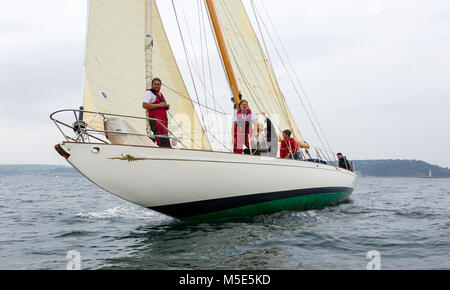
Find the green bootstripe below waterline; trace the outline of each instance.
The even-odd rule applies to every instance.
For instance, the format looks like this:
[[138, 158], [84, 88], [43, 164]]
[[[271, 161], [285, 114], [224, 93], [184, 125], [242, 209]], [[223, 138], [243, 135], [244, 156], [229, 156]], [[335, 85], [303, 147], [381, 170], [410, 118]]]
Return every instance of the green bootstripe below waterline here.
[[218, 219], [222, 219], [236, 217], [255, 216], [265, 214], [269, 214], [281, 211], [292, 211], [317, 209], [343, 202], [350, 196], [351, 192], [334, 192], [332, 193], [325, 193], [306, 195], [282, 199], [239, 207], [215, 212], [191, 217], [183, 218], [183, 220], [190, 221], [196, 221]]

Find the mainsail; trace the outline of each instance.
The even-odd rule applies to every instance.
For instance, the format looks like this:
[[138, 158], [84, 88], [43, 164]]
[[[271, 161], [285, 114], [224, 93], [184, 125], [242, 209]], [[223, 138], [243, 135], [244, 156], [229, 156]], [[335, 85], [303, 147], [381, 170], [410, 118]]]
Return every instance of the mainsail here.
[[[155, 0], [149, 0], [152, 4], [152, 13], [146, 14], [147, 0], [90, 0], [84, 86], [84, 110], [145, 117], [145, 112], [142, 108], [142, 101], [146, 88], [146, 62], [145, 55], [146, 15], [151, 15], [153, 40], [152, 75], [161, 79], [163, 83], [163, 92], [167, 101], [171, 106], [169, 113], [174, 117], [169, 117], [169, 129], [189, 148], [195, 149], [210, 150], [210, 146], [203, 128], [200, 122], [177, 65], [164, 29], [156, 4]], [[103, 130], [103, 119], [97, 116], [86, 115], [85, 119], [92, 128]], [[146, 133], [146, 125], [145, 120], [128, 119], [129, 123], [139, 132]]]
[[216, 12], [224, 37], [238, 86], [242, 94], [242, 98], [248, 100], [252, 111], [259, 113], [266, 113], [275, 125], [279, 132], [286, 129], [290, 129], [297, 140], [303, 143], [303, 139], [281, 91], [269, 62], [264, 53], [243, 5], [242, 0], [213, 0]]

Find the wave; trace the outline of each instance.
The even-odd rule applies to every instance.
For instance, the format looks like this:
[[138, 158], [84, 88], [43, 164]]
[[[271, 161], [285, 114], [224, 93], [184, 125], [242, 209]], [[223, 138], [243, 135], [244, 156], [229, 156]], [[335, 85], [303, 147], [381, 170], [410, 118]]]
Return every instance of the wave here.
[[264, 215], [258, 216], [254, 218], [254, 222], [265, 224], [280, 224], [284, 225], [289, 224], [304, 224], [323, 223], [328, 221], [328, 218], [324, 215], [322, 211], [318, 210], [311, 210], [307, 211], [286, 211], [269, 215]]
[[93, 219], [116, 219], [135, 220], [154, 221], [158, 221], [162, 222], [166, 221], [169, 222], [174, 219], [151, 210], [145, 208], [141, 208], [126, 206], [118, 206], [98, 212], [80, 213], [75, 216], [79, 217]]

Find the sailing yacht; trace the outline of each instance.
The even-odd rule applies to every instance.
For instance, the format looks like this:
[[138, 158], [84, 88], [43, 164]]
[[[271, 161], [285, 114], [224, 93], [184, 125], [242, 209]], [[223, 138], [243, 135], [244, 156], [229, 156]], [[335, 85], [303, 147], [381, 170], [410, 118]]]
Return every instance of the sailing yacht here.
[[[352, 172], [322, 161], [326, 153], [316, 149], [317, 158], [311, 158], [312, 147], [304, 141], [276, 78], [266, 49], [257, 35], [242, 0], [199, 0], [214, 39], [222, 66], [212, 70], [224, 71], [233, 103], [237, 103], [244, 97], [262, 120], [258, 142], [264, 150], [258, 155], [234, 154], [228, 150], [214, 148], [212, 144], [220, 139], [213, 132], [210, 118], [203, 118], [203, 110], [220, 114], [218, 109], [190, 96], [171, 47], [155, 0], [129, 0], [125, 1], [89, 0], [89, 7], [82, 110], [59, 110], [50, 116], [66, 139], [54, 148], [72, 166], [88, 179], [101, 188], [125, 200], [179, 219], [210, 219], [263, 214], [286, 210], [304, 210], [337, 204], [348, 199], [355, 186], [356, 175]], [[173, 148], [159, 148], [149, 137], [154, 137], [148, 129], [148, 118], [142, 107], [142, 98], [153, 77], [161, 78], [166, 101], [171, 105], [168, 129]], [[277, 159], [278, 137], [284, 129], [290, 129], [303, 151], [304, 160]], [[69, 114], [75, 121], [66, 121], [61, 114]]]

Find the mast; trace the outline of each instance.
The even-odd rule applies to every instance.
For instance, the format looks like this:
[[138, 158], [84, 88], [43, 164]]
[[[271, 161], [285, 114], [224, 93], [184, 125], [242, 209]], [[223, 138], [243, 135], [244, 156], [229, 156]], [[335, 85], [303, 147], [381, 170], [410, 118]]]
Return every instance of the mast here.
[[231, 63], [220, 25], [216, 12], [213, 0], [205, 0], [207, 5], [208, 10], [212, 24], [216, 37], [221, 55], [225, 68], [228, 80], [233, 93], [236, 104], [240, 103], [240, 96], [235, 76]]
[[146, 86], [147, 90], [151, 89], [152, 75], [153, 77], [152, 66], [153, 45], [152, 26], [152, 12], [153, 0], [146, 0], [145, 9], [145, 52]]

